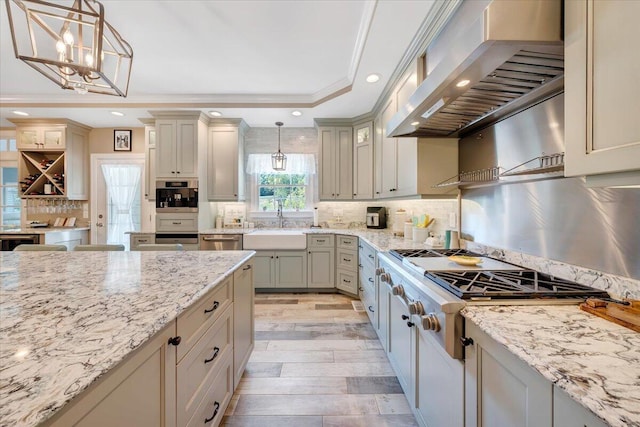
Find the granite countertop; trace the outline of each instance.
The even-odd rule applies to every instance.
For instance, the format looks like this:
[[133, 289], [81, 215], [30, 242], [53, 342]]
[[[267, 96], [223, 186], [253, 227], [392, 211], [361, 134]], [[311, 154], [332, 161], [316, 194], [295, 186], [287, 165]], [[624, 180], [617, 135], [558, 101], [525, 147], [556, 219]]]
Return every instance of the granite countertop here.
[[356, 228], [350, 229], [312, 228], [285, 228], [281, 229], [257, 228], [252, 229], [244, 228], [233, 229], [231, 228], [223, 228], [221, 229], [208, 229], [199, 231], [200, 234], [247, 234], [259, 230], [298, 230], [308, 234], [336, 234], [356, 236], [363, 238], [378, 251], [384, 252], [393, 249], [401, 248], [404, 249], [423, 249], [428, 247], [422, 242], [414, 242], [410, 239], [406, 239], [394, 236], [391, 229], [376, 229]]
[[469, 305], [462, 310], [463, 315], [481, 328], [486, 333], [571, 396], [575, 400], [612, 426], [617, 427], [640, 426], [640, 334], [631, 330], [582, 311], [576, 306], [477, 306]]
[[99, 377], [124, 359], [129, 353], [143, 344], [253, 255], [254, 251], [185, 251], [172, 252], [0, 252], [0, 426], [35, 425], [47, 419]]
[[33, 228], [27, 227], [22, 228], [0, 229], [0, 234], [30, 234], [28, 235], [37, 234], [43, 234], [55, 232], [74, 231], [81, 231], [90, 230], [90, 227], [37, 227]]

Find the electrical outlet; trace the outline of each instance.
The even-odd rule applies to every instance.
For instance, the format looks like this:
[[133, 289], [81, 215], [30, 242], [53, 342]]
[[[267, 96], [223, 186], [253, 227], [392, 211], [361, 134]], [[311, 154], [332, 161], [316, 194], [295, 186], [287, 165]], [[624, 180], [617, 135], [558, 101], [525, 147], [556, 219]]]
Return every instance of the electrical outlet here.
[[449, 213], [449, 227], [454, 228], [458, 227], [457, 226], [457, 216], [455, 212], [451, 212], [453, 213]]

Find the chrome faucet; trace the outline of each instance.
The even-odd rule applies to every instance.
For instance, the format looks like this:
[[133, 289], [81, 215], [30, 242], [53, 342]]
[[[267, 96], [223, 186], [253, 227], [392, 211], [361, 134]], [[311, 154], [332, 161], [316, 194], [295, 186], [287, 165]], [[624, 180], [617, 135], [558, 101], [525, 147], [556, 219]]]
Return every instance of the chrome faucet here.
[[279, 228], [282, 228], [283, 226], [283, 203], [282, 199], [277, 199], [277, 215], [279, 222]]

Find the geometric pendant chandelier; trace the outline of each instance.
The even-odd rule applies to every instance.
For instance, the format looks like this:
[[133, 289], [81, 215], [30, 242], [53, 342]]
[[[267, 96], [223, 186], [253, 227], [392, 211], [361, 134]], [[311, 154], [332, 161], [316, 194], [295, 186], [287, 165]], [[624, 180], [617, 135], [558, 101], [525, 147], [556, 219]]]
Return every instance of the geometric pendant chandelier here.
[[7, 10], [16, 58], [25, 62], [64, 89], [72, 89], [82, 94], [89, 92], [127, 97], [133, 54], [132, 48], [105, 19], [103, 5], [96, 0], [75, 0], [70, 7], [38, 0], [6, 0]]

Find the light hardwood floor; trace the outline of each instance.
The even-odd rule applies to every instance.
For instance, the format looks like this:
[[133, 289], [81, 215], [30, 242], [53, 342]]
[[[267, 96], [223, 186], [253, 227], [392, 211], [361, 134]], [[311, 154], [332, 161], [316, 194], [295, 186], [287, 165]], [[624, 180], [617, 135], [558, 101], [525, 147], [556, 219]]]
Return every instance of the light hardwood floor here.
[[405, 397], [366, 314], [354, 310], [349, 297], [336, 294], [257, 294], [255, 307], [256, 325], [256, 345], [245, 372], [222, 422], [223, 426], [293, 427], [381, 427], [385, 426], [404, 427], [417, 426]]

